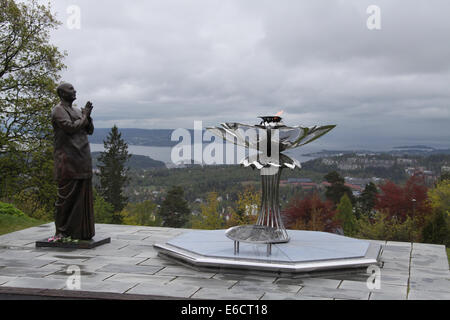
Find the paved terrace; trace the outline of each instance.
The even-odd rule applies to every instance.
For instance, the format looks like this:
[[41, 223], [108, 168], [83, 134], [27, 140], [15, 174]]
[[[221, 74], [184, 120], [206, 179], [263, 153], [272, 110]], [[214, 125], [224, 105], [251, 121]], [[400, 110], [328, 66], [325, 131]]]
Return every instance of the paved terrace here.
[[[0, 294], [12, 293], [16, 292], [62, 296], [124, 299], [129, 298], [236, 299], [264, 300], [293, 299], [359, 299], [364, 300], [389, 299], [450, 299], [450, 276], [445, 247], [441, 245], [397, 242], [379, 242], [383, 247], [382, 255], [381, 286], [379, 290], [368, 290], [366, 283], [368, 276], [365, 270], [315, 274], [305, 274], [297, 278], [283, 278], [258, 274], [227, 274], [198, 271], [170, 262], [159, 257], [151, 245], [163, 242], [186, 231], [182, 229], [109, 225], [97, 225], [97, 234], [111, 237], [112, 243], [89, 250], [80, 250], [45, 248], [35, 248], [35, 241], [50, 237], [54, 231], [53, 223], [5, 235], [0, 237]], [[68, 290], [66, 286], [67, 268], [75, 264], [81, 268], [81, 292]]]

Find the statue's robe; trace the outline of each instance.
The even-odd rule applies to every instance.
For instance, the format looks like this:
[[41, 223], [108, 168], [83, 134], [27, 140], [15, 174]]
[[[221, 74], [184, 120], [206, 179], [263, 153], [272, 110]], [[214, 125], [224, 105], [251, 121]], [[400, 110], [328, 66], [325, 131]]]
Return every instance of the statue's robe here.
[[92, 163], [90, 147], [88, 139], [88, 135], [92, 135], [94, 128], [92, 120], [89, 116], [86, 122], [82, 116], [82, 112], [78, 108], [66, 106], [62, 104], [59, 104], [52, 109], [52, 123], [54, 130], [54, 154], [55, 176], [58, 186], [58, 198], [56, 204], [55, 221], [56, 231], [56, 235], [70, 236], [72, 239], [89, 240], [93, 238], [95, 234], [92, 182]]

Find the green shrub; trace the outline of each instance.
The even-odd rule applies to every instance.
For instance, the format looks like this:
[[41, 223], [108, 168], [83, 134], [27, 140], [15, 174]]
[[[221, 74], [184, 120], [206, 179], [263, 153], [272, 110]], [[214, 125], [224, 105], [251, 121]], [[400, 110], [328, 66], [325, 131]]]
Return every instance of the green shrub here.
[[404, 221], [402, 222], [394, 218], [389, 219], [388, 214], [381, 212], [377, 212], [373, 219], [365, 216], [360, 218], [358, 221], [358, 232], [356, 233], [356, 237], [360, 238], [376, 240], [401, 241], [406, 242], [412, 241], [417, 242], [421, 242], [421, 228], [419, 228], [417, 222], [409, 217]]
[[0, 214], [5, 215], [10, 215], [18, 217], [22, 217], [26, 215], [23, 212], [16, 208], [12, 205], [8, 203], [6, 203], [0, 202]]

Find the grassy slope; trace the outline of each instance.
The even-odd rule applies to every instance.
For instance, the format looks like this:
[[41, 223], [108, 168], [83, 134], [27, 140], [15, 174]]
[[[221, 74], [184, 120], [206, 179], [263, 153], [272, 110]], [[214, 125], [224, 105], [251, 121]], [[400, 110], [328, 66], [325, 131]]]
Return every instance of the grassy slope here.
[[45, 221], [36, 220], [29, 217], [18, 217], [10, 215], [2, 215], [4, 214], [0, 215], [0, 235], [1, 235], [28, 228], [40, 225], [46, 223]]

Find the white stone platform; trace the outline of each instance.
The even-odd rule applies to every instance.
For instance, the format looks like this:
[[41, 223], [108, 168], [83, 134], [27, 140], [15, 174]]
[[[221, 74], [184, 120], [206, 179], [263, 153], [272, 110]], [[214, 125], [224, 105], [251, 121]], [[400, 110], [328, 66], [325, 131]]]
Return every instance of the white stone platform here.
[[[445, 246], [414, 243], [375, 241], [369, 242], [382, 245], [381, 262], [381, 287], [377, 289], [368, 289], [366, 282], [369, 276], [365, 270], [303, 274], [299, 277], [291, 278], [253, 274], [208, 272], [194, 270], [158, 257], [153, 245], [159, 243], [163, 243], [192, 230], [110, 225], [96, 225], [98, 236], [111, 236], [111, 243], [92, 249], [78, 250], [47, 248], [35, 248], [35, 241], [52, 235], [54, 228], [52, 223], [0, 236], [0, 300], [3, 294], [22, 292], [22, 294], [48, 296], [54, 295], [76, 297], [88, 296], [96, 298], [109, 298], [124, 299], [128, 298], [205, 299], [244, 299], [248, 300], [283, 299], [356, 299], [369, 300], [384, 299], [450, 299], [450, 275]], [[81, 271], [81, 290], [69, 290], [67, 286], [67, 269], [76, 265]], [[230, 239], [231, 249], [233, 244]]]
[[300, 273], [318, 271], [368, 267], [373, 264], [378, 264], [378, 259], [381, 252], [381, 245], [361, 240], [324, 232], [288, 230], [290, 242], [273, 244], [271, 250], [267, 250], [267, 244], [241, 243], [237, 252], [233, 242], [225, 234], [227, 230], [192, 230], [161, 244], [154, 245], [155, 249], [159, 251], [161, 255], [206, 271], [222, 270], [223, 272], [240, 270], [248, 273], [256, 270], [283, 276], [296, 276]]

